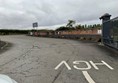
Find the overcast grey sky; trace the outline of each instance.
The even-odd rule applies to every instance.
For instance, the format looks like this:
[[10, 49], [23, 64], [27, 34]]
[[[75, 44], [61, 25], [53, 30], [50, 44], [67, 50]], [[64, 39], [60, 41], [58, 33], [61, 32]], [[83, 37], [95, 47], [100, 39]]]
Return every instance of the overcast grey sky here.
[[85, 23], [90, 24], [97, 23], [101, 23], [101, 20], [100, 22], [99, 17], [105, 13], [109, 13], [114, 17], [118, 16], [118, 9], [117, 4], [118, 6], [118, 0], [0, 0], [0, 28], [7, 28], [24, 29], [31, 28], [33, 22], [38, 22], [40, 27], [38, 28], [45, 27], [51, 27], [49, 28], [56, 26], [67, 23], [68, 19], [76, 20], [77, 23], [81, 23], [83, 24]]

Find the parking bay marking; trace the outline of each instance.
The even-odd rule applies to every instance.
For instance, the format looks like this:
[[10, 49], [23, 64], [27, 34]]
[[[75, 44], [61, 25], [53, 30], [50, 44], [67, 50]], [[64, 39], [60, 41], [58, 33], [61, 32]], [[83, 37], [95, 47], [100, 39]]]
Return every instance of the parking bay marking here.
[[[87, 62], [87, 61], [75, 61], [73, 62], [73, 68], [77, 69], [77, 70], [82, 70], [82, 72], [86, 79], [89, 83], [95, 83], [95, 81], [91, 77], [86, 70], [88, 70], [91, 69], [91, 65], [97, 70], [99, 70], [99, 68], [97, 66], [99, 66], [102, 65], [103, 66], [103, 65], [109, 68], [110, 70], [114, 70], [114, 68], [110, 66], [109, 64], [107, 64], [105, 61], [102, 60], [101, 63], [95, 63], [92, 61]], [[61, 63], [59, 63], [60, 64], [55, 67], [55, 70], [57, 70], [62, 65], [64, 64], [68, 70], [71, 70], [71, 68], [66, 61], [63, 61]], [[80, 68], [76, 66], [79, 65], [80, 63], [85, 63], [87, 67], [84, 68]], [[90, 65], [90, 64], [92, 64]]]

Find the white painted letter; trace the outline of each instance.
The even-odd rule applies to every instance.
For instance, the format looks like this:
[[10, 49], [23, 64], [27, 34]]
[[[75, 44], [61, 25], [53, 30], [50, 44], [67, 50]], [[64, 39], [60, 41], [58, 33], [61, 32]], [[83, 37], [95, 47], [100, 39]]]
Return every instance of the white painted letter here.
[[67, 70], [71, 70], [71, 68], [67, 63], [66, 61], [62, 61], [60, 64], [55, 67], [55, 71], [56, 70], [63, 64], [65, 64], [65, 66], [69, 69]]
[[98, 70], [100, 69], [96, 66], [99, 65], [106, 65], [109, 69], [113, 70], [115, 68], [113, 68], [105, 62], [104, 61], [100, 61], [103, 63], [93, 63], [91, 60], [90, 62], [95, 69]]
[[91, 69], [91, 66], [88, 62], [84, 61], [74, 61], [73, 64], [77, 64], [84, 63], [88, 66], [85, 68], [79, 68], [75, 65], [73, 65], [74, 68], [80, 70], [86, 70]]

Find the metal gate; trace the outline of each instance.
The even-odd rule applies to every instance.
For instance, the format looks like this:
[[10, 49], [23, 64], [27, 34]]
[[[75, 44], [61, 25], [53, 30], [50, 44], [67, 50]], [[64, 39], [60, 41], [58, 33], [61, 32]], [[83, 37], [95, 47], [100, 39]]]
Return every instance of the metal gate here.
[[104, 44], [109, 46], [118, 50], [118, 17], [115, 18], [110, 20], [110, 16], [112, 15], [106, 14], [104, 15], [99, 19], [103, 19], [103, 23], [102, 34], [102, 38], [103, 42], [102, 40], [103, 44]]

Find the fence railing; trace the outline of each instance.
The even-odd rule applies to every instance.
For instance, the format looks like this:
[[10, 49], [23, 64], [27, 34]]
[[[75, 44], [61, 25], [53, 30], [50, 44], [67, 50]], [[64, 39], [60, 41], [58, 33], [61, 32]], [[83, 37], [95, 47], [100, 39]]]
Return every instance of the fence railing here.
[[107, 38], [103, 38], [104, 44], [114, 48], [117, 49], [118, 49], [118, 41], [115, 41], [112, 39]]
[[[104, 33], [107, 34], [105, 33], [110, 33], [106, 35], [108, 36], [105, 35], [103, 38], [103, 43], [112, 47], [118, 49], [118, 17], [113, 19], [112, 19], [105, 22], [104, 23], [104, 27], [103, 28], [105, 29]], [[107, 30], [108, 29], [110, 30]], [[110, 32], [107, 32], [108, 31]]]

